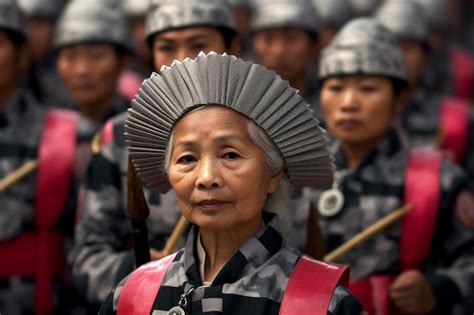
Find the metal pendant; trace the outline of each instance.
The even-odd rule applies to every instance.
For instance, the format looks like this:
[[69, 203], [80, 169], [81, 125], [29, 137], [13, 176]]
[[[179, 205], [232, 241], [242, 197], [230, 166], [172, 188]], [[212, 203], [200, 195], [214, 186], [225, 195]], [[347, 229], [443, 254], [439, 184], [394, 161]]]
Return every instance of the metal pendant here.
[[344, 205], [345, 199], [341, 191], [337, 188], [333, 188], [323, 192], [320, 197], [318, 201], [318, 209], [320, 214], [324, 217], [332, 217], [340, 213]]
[[177, 306], [173, 307], [173, 308], [169, 310], [167, 314], [170, 315], [186, 315], [186, 313], [180, 306]]

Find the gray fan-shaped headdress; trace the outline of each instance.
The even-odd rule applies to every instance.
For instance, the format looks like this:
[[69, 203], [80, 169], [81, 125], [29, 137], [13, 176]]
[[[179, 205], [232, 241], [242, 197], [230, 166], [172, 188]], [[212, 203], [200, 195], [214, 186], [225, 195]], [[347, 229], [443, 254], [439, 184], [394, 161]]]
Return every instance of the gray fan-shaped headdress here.
[[73, 0], [68, 4], [60, 17], [56, 27], [56, 33], [53, 42], [54, 49], [59, 49], [71, 45], [92, 42], [102, 42], [114, 44], [132, 50], [132, 45], [130, 31], [126, 20], [117, 1], [77, 0]]
[[126, 124], [126, 139], [131, 158], [140, 178], [152, 189], [162, 193], [171, 189], [164, 170], [165, 152], [172, 130], [179, 119], [193, 108], [206, 105], [221, 105], [232, 109], [251, 119], [271, 137], [285, 159], [285, 171], [292, 185], [296, 187], [310, 186], [324, 188], [332, 183], [332, 158], [327, 148], [327, 140], [324, 130], [319, 127], [318, 121], [300, 95], [275, 73], [260, 65], [245, 61], [229, 55], [212, 53], [207, 54], [201, 53], [195, 60], [187, 59], [183, 62], [174, 62], [171, 67], [164, 67], [159, 74], [155, 73], [144, 81], [137, 97], [133, 100]]
[[407, 81], [407, 70], [403, 54], [394, 35], [386, 28], [373, 18], [357, 18], [348, 23], [340, 30], [327, 48], [323, 50], [320, 60], [319, 71], [319, 79], [322, 80], [332, 76], [351, 75], [379, 75], [399, 80], [406, 83]]
[[271, 28], [290, 27], [296, 27], [304, 29], [312, 33], [317, 34], [319, 30], [318, 16], [317, 16], [312, 3], [308, 0], [259, 0], [254, 3], [251, 21], [251, 31], [256, 32]]
[[14, 32], [18, 34], [24, 38], [26, 38], [26, 21], [24, 15], [20, 9], [17, 5], [15, 0], [0, 0], [0, 28], [2, 28]]

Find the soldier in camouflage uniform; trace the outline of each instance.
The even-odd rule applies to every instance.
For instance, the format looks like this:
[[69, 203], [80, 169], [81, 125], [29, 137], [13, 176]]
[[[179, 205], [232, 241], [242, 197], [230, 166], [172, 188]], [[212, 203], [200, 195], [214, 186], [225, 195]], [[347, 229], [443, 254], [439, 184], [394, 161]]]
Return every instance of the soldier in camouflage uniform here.
[[[387, 0], [379, 9], [376, 14], [376, 18], [390, 30], [397, 38], [405, 57], [410, 85], [410, 89], [404, 96], [408, 100], [403, 100], [406, 105], [399, 118], [398, 127], [405, 143], [413, 147], [433, 146], [449, 151], [449, 138], [445, 141], [442, 137], [448, 137], [445, 124], [443, 126], [444, 102], [450, 99], [447, 94], [435, 89], [431, 81], [433, 78], [429, 66], [432, 46], [430, 42], [428, 21], [423, 16], [423, 12], [416, 2], [402, 3], [396, 0]], [[470, 112], [466, 111], [465, 121], [451, 118], [453, 124], [466, 124], [464, 150], [459, 156], [452, 158], [468, 172], [472, 179], [474, 175], [474, 111], [471, 107]], [[471, 183], [474, 189], [474, 178]]]
[[130, 38], [126, 21], [120, 10], [93, 0], [71, 2], [65, 9], [58, 22], [54, 42], [54, 48], [57, 54], [57, 67], [61, 78], [73, 97], [74, 106], [80, 112], [79, 131], [81, 140], [77, 148], [77, 160], [75, 172], [77, 177], [82, 180], [86, 168], [91, 155], [90, 143], [93, 137], [108, 119], [124, 111], [129, 107], [129, 103], [118, 91], [118, 85], [119, 77], [124, 68], [127, 55], [131, 50]]
[[17, 0], [18, 5], [27, 18], [27, 23], [28, 43], [30, 60], [29, 61], [29, 72], [27, 78], [27, 82], [28, 86], [40, 103], [49, 106], [66, 108], [72, 106], [71, 97], [57, 73], [54, 56], [52, 50], [52, 44], [54, 33], [54, 29], [57, 19], [61, 12], [62, 6], [59, 0], [32, 1], [28, 0]]
[[[84, 186], [84, 196], [76, 229], [76, 242], [74, 250], [69, 257], [76, 283], [90, 302], [102, 303], [117, 283], [134, 269], [134, 257], [130, 246], [131, 238], [130, 226], [125, 214], [127, 190], [126, 185], [128, 155], [123, 137], [126, 114], [112, 118], [102, 132], [102, 141], [100, 152], [96, 152], [91, 161]], [[195, 1], [191, 0], [177, 1], [161, 1], [160, 7], [153, 7], [147, 17], [146, 30], [147, 40], [153, 53], [155, 67], [158, 71], [163, 65], [170, 65], [172, 61], [196, 56], [200, 50], [221, 52], [239, 50], [237, 34], [229, 8], [219, 0]], [[160, 252], [179, 217], [175, 196], [172, 192], [162, 195], [145, 190], [151, 214], [148, 220], [151, 259], [161, 258]]]
[[305, 101], [315, 108], [318, 91], [318, 84], [313, 80], [315, 67], [319, 52], [319, 44], [318, 39], [319, 29], [318, 18], [310, 0], [261, 0], [254, 3], [254, 12], [251, 22], [251, 31], [253, 35], [253, 48], [257, 62], [276, 72], [284, 79], [289, 81], [291, 86], [299, 90]]
[[[90, 140], [94, 130], [84, 134], [76, 113], [40, 106], [29, 93], [18, 85], [25, 61], [26, 30], [25, 19], [13, 1], [4, 0], [0, 2], [1, 70], [0, 99], [0, 140], [1, 144], [0, 169], [0, 178], [4, 179], [27, 163], [37, 162], [37, 167], [11, 187], [3, 188], [0, 194], [1, 211], [0, 216], [0, 247], [1, 265], [0, 314], [49, 314], [53, 312], [60, 314], [76, 313], [81, 315], [85, 311], [83, 301], [67, 279], [70, 277], [64, 265], [64, 256], [70, 246], [74, 227], [76, 187], [80, 174], [74, 171], [82, 157], [74, 151], [83, 141]], [[47, 274], [49, 269], [52, 275]]]
[[[472, 215], [474, 204], [465, 173], [460, 169], [448, 162], [439, 162], [439, 167], [430, 172], [437, 176], [423, 182], [421, 178], [406, 182], [413, 169], [406, 172], [412, 162], [412, 151], [403, 146], [397, 133], [390, 125], [401, 105], [398, 99], [402, 90], [408, 83], [402, 52], [391, 33], [374, 19], [362, 18], [350, 22], [338, 34], [322, 55], [320, 66], [320, 78], [322, 82], [321, 103], [325, 114], [328, 130], [338, 139], [333, 148], [336, 158], [336, 173], [334, 189], [342, 193], [341, 197], [326, 198], [330, 193], [311, 189], [305, 192], [321, 215], [321, 228], [325, 236], [328, 251], [333, 250], [375, 222], [407, 202], [414, 202], [417, 211], [417, 202], [422, 202], [423, 187], [433, 186], [437, 190], [436, 197], [439, 202], [431, 205], [438, 211], [425, 216], [411, 236], [418, 234], [425, 236], [424, 229], [430, 218], [437, 218], [432, 224], [433, 239], [424, 246], [417, 247], [415, 251], [426, 251], [422, 264], [407, 270], [404, 263], [407, 255], [403, 255], [401, 246], [407, 242], [416, 242], [416, 237], [406, 240], [405, 224], [396, 223], [342, 257], [339, 261], [351, 266], [352, 291], [364, 286], [362, 292], [351, 291], [361, 299], [372, 291], [381, 298], [374, 301], [369, 297], [364, 301], [369, 312], [373, 311], [373, 303], [383, 303], [385, 297], [403, 313], [418, 314], [449, 314], [455, 305], [472, 298], [474, 279], [474, 254], [471, 246], [474, 239]], [[408, 194], [413, 192], [413, 185], [421, 187], [421, 193], [408, 201]], [[372, 287], [381, 281], [386, 281], [379, 288]]]

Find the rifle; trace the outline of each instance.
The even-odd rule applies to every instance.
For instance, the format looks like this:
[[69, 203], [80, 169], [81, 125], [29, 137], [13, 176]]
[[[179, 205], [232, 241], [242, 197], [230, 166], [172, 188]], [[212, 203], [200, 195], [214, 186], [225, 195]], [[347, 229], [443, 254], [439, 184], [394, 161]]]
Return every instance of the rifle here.
[[0, 192], [4, 192], [5, 191], [9, 188], [34, 171], [38, 168], [38, 162], [37, 160], [34, 160], [27, 162], [20, 167], [9, 174], [2, 179], [0, 181]]
[[128, 163], [127, 192], [127, 209], [126, 214], [131, 223], [132, 229], [133, 249], [134, 247], [135, 263], [137, 268], [142, 265], [150, 261], [150, 252], [148, 240], [148, 230], [146, 220], [150, 213], [143, 191], [141, 183], [136, 173], [130, 158], [129, 159]]

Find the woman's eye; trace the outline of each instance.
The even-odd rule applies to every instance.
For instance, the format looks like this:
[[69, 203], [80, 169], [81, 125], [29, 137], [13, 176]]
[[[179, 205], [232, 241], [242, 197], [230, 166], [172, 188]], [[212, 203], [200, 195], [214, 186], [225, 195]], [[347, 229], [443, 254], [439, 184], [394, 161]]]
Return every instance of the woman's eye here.
[[366, 86], [361, 86], [361, 88], [360, 88], [362, 92], [367, 93], [371, 93], [377, 91], [377, 87], [376, 86], [368, 85]]
[[181, 157], [180, 157], [177, 162], [179, 164], [188, 164], [192, 163], [196, 161], [195, 157], [191, 155], [186, 155]]
[[343, 87], [340, 85], [332, 84], [334, 85], [329, 85], [328, 88], [330, 91], [335, 92], [339, 92], [343, 90]]
[[225, 153], [224, 156], [227, 160], [235, 160], [239, 158], [240, 157], [239, 154], [238, 154], [234, 152], [227, 152], [229, 153]]

